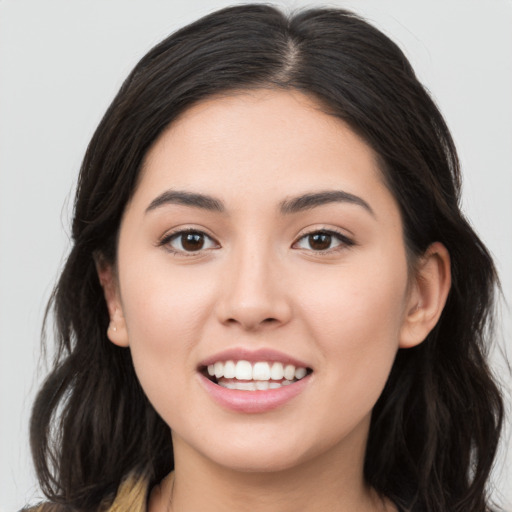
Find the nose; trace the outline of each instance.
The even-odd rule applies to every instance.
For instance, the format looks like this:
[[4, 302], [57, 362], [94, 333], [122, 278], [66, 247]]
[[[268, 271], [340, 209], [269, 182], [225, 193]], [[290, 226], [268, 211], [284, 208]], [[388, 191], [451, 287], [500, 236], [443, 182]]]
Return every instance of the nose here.
[[234, 254], [231, 260], [227, 262], [220, 281], [221, 293], [216, 305], [218, 319], [222, 324], [237, 326], [247, 331], [255, 331], [279, 327], [289, 322], [292, 315], [292, 309], [291, 302], [288, 296], [280, 265], [268, 250], [256, 250], [247, 248], [247, 250]]

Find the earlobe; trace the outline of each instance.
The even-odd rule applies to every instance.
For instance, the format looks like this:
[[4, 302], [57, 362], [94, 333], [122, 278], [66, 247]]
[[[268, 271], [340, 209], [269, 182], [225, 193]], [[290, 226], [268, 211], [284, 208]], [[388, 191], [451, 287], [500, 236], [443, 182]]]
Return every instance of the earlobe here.
[[118, 346], [125, 347], [129, 345], [125, 320], [119, 293], [119, 288], [115, 271], [113, 265], [105, 262], [101, 257], [95, 258], [96, 268], [99, 280], [103, 290], [104, 296], [109, 313], [110, 321], [107, 331], [107, 335], [110, 341]]
[[439, 242], [434, 242], [427, 250], [417, 266], [411, 287], [405, 312], [404, 320], [401, 330], [399, 344], [400, 348], [410, 348], [418, 345], [423, 342], [429, 333], [437, 324], [445, 305], [451, 285], [451, 275], [450, 256], [444, 245]]

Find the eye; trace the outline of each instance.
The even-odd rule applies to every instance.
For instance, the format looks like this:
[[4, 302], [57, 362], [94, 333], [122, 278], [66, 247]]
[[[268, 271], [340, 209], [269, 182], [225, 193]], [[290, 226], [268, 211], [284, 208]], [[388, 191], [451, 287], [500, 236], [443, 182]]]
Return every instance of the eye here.
[[329, 230], [321, 230], [309, 233], [301, 237], [298, 241], [294, 243], [293, 248], [305, 249], [317, 252], [322, 252], [340, 248], [344, 246], [350, 246], [354, 245], [354, 242], [341, 233]]
[[172, 252], [177, 253], [196, 253], [205, 250], [219, 247], [219, 244], [213, 239], [202, 231], [194, 230], [183, 230], [181, 231], [175, 232], [165, 237], [159, 244], [165, 246]]

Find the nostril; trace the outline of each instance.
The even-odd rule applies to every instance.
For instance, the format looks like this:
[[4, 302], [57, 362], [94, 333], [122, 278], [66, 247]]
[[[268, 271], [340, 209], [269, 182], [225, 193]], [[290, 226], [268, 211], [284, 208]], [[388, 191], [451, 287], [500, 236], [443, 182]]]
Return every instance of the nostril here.
[[266, 325], [272, 325], [280, 322], [277, 318], [269, 317], [259, 321], [253, 321], [255, 322], [246, 321], [246, 322], [238, 320], [235, 318], [229, 318], [225, 320], [225, 324], [240, 324], [248, 329], [255, 329], [259, 326]]

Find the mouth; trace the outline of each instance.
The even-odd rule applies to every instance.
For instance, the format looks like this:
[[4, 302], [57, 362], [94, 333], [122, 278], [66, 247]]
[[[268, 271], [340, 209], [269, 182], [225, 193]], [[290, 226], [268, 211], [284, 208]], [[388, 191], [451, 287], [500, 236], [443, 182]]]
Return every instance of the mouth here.
[[261, 361], [253, 362], [243, 360], [235, 360], [217, 361], [199, 368], [200, 373], [206, 378], [215, 384], [224, 388], [241, 391], [264, 391], [276, 389], [296, 383], [312, 373], [312, 369], [304, 366], [300, 366], [292, 364], [284, 364], [278, 361]]

